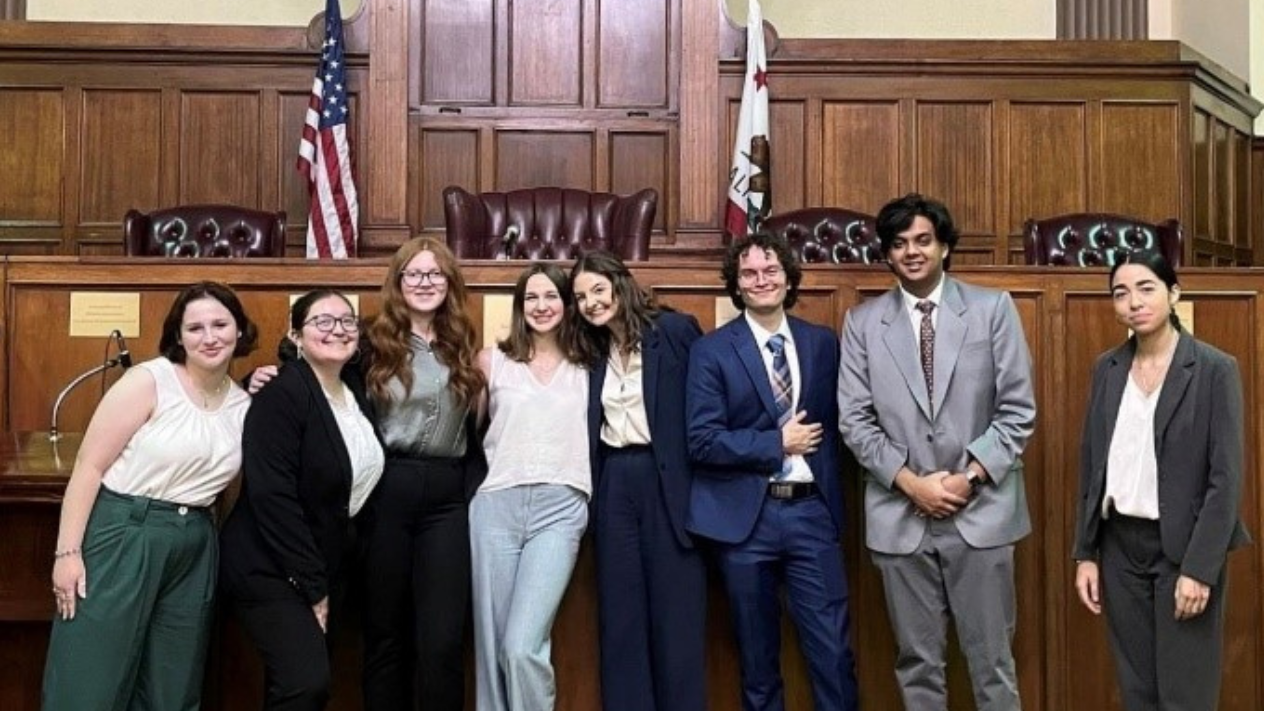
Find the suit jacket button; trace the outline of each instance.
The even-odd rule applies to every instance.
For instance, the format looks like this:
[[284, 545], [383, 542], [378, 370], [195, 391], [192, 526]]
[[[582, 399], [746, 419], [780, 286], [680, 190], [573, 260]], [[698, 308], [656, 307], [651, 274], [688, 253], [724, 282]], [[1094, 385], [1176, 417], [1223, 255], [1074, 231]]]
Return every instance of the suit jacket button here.
[[927, 434], [926, 438], [927, 442], [933, 442], [934, 439], [933, 434]]

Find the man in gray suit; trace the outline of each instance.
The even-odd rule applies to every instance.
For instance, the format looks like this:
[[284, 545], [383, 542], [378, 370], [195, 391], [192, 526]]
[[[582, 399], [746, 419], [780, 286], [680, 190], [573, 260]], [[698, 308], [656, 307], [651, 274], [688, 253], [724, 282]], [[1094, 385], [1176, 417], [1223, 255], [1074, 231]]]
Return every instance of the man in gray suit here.
[[1015, 711], [1021, 708], [1011, 644], [1015, 626], [1013, 545], [1030, 531], [1020, 455], [1034, 428], [1035, 409], [1029, 355], [1018, 314], [1009, 294], [964, 283], [945, 275], [958, 235], [945, 205], [912, 193], [885, 205], [876, 219], [882, 251], [899, 281], [899, 287], [849, 310], [844, 321], [838, 390], [841, 434], [865, 471], [866, 544], [883, 578], [887, 604], [898, 647], [896, 673], [906, 710], [933, 711], [947, 709], [945, 662], [947, 620], [952, 616], [969, 670], [979, 711]]

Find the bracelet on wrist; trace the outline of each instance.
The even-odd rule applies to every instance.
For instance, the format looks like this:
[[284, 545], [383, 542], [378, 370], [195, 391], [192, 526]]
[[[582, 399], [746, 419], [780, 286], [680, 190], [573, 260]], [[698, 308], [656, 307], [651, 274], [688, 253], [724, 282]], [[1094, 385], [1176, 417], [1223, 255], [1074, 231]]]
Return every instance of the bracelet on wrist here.
[[54, 558], [59, 559], [79, 555], [81, 551], [80, 547], [76, 547], [54, 552]]

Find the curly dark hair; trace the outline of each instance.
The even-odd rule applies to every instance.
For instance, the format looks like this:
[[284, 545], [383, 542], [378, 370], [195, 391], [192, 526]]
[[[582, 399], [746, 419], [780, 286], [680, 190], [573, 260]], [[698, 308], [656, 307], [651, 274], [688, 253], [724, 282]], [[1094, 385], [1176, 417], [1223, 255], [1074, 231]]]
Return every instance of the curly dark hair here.
[[787, 292], [783, 305], [787, 310], [793, 307], [797, 302], [799, 286], [802, 279], [802, 269], [794, 252], [784, 238], [765, 232], [755, 232], [732, 242], [727, 249], [724, 257], [721, 274], [728, 294], [734, 306], [740, 310], [745, 308], [738, 282], [740, 258], [752, 248], [758, 248], [775, 255], [787, 276]]

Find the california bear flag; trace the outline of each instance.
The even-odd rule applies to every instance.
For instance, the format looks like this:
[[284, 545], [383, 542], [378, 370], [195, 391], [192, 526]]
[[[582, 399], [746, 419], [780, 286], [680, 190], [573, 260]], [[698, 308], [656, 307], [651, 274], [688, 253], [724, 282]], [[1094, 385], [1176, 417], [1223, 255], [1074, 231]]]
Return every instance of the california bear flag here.
[[747, 64], [730, 174], [725, 215], [725, 232], [731, 239], [754, 231], [771, 210], [770, 175], [770, 157], [767, 80], [761, 9], [758, 0], [749, 0], [747, 27]]

